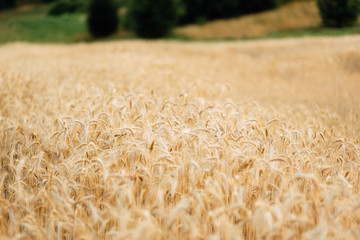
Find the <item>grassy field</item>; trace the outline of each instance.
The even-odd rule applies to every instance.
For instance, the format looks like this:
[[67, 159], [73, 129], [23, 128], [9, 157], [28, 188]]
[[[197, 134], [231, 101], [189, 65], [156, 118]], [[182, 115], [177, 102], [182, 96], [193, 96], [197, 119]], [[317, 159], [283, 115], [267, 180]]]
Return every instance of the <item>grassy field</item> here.
[[9, 10], [0, 13], [0, 44], [16, 41], [37, 42], [72, 42], [76, 41], [77, 37], [87, 33], [86, 22], [86, 18], [84, 14], [69, 14], [55, 17], [47, 16], [48, 6], [29, 5], [21, 7], [15, 10]]
[[[335, 29], [329, 29], [320, 27], [321, 23], [315, 1], [296, 1], [274, 10], [250, 15], [242, 16], [237, 18], [212, 21], [202, 25], [192, 25], [176, 28], [171, 36], [166, 39], [173, 40], [207, 40], [216, 41], [223, 40], [277, 38], [313, 36], [326, 36], [341, 35], [360, 34], [360, 23], [351, 28]], [[17, 41], [34, 42], [42, 43], [47, 42], [67, 43], [72, 42], [87, 42], [94, 41], [87, 31], [85, 14], [69, 14], [55, 17], [46, 15], [50, 5], [25, 5], [13, 10], [0, 12], [0, 44]], [[135, 38], [134, 34], [119, 27], [118, 32], [109, 38], [100, 40], [115, 40]]]
[[41, 45], [21, 43], [0, 46], [0, 203], [0, 239], [287, 239], [359, 239], [360, 235], [360, 65], [359, 36], [333, 38], [313, 38], [219, 43], [187, 43], [164, 41], [130, 41], [66, 45]]

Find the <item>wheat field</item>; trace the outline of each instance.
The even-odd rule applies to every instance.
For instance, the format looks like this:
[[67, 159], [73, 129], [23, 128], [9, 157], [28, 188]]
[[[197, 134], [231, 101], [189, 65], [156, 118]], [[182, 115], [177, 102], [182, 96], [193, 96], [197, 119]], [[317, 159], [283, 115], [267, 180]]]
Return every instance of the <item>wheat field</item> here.
[[17, 43], [0, 46], [0, 239], [302, 239], [360, 239], [360, 36], [336, 38], [314, 38], [218, 43], [155, 41], [129, 41], [66, 45], [42, 45]]

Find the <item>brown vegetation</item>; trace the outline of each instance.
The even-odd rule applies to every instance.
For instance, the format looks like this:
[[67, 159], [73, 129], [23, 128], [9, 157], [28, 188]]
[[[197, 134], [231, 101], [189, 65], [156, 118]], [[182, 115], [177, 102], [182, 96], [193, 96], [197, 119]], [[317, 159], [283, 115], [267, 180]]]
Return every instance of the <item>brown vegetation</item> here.
[[49, 239], [312, 239], [359, 239], [360, 235], [360, 115], [359, 103], [360, 75], [358, 66], [360, 37], [297, 39], [223, 43], [193, 43], [130, 41], [71, 45], [38, 45], [19, 43], [0, 47], [0, 238]]

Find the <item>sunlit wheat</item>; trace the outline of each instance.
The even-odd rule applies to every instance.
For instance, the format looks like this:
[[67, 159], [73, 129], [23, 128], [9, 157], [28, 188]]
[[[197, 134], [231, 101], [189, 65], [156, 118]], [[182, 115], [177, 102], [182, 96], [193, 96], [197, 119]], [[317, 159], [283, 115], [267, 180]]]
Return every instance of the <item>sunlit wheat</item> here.
[[360, 239], [360, 191], [359, 99], [360, 81], [356, 60], [360, 57], [359, 36], [333, 39], [328, 38], [236, 43], [189, 43], [136, 41], [71, 45], [35, 45], [20, 43], [0, 47], [0, 212], [0, 233], [2, 238], [17, 239]]

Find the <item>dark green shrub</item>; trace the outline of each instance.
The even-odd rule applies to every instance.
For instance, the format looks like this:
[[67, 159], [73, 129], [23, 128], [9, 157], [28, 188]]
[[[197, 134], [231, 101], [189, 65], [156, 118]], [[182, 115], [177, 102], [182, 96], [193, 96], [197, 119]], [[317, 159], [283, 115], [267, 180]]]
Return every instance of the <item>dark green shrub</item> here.
[[223, 1], [215, 0], [183, 0], [185, 10], [185, 14], [180, 18], [180, 24], [185, 24], [189, 23], [198, 22], [204, 19], [211, 20], [221, 18], [227, 18], [235, 16], [240, 14], [240, 8], [241, 0], [221, 0]]
[[0, 0], [0, 10], [2, 9], [6, 9], [15, 7], [16, 5], [16, 1], [14, 0]]
[[202, 0], [183, 0], [184, 7], [185, 11], [185, 14], [184, 15], [180, 17], [179, 22], [181, 25], [191, 23], [197, 22], [201, 19], [207, 19], [206, 12], [204, 9], [206, 1]]
[[117, 31], [118, 23], [117, 9], [114, 5], [111, 0], [91, 0], [89, 7], [88, 18], [87, 22], [88, 24], [88, 28], [91, 34], [95, 37], [103, 37], [108, 36]]
[[83, 11], [86, 9], [86, 4], [84, 1], [78, 0], [59, 0], [53, 4], [48, 13], [50, 15], [60, 15], [66, 13], [71, 13]]
[[360, 0], [317, 0], [317, 4], [319, 9], [322, 20], [324, 26], [329, 27], [341, 27], [352, 26], [356, 22], [360, 7]]
[[179, 2], [175, 0], [130, 0], [128, 7], [127, 14], [127, 26], [136, 33], [139, 37], [148, 38], [159, 38], [165, 36], [170, 33], [170, 32], [175, 25], [179, 14]]
[[206, 15], [209, 20], [221, 18], [227, 18], [235, 16], [240, 14], [240, 0], [224, 0], [220, 1], [207, 1], [207, 5], [206, 9], [207, 9]]
[[118, 8], [125, 7], [127, 5], [127, 1], [129, 0], [113, 0], [113, 4]]
[[290, 0], [220, 0], [183, 0], [185, 7], [185, 13], [180, 20], [180, 24], [184, 24], [197, 22], [201, 19], [214, 20], [212, 19], [227, 18], [242, 15], [244, 14], [258, 12], [278, 7], [280, 5], [286, 1]]
[[241, 0], [240, 9], [241, 7], [241, 12], [244, 14], [248, 13], [252, 13], [259, 12], [275, 8], [282, 4], [282, 0]]

